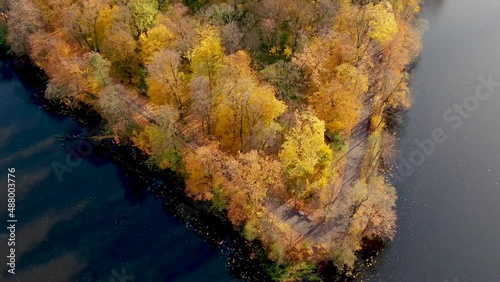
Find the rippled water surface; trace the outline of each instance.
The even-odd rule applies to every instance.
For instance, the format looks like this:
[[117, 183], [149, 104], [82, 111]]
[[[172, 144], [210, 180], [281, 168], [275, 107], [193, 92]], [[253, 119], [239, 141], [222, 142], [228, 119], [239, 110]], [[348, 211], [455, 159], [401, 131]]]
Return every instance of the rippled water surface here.
[[[399, 174], [407, 177], [402, 181], [395, 181], [399, 196], [398, 209], [398, 233], [395, 241], [391, 243], [378, 259], [379, 264], [364, 278], [373, 281], [500, 281], [500, 86], [493, 87], [491, 95], [486, 95], [489, 91], [482, 86], [477, 99], [476, 90], [481, 84], [480, 75], [487, 81], [490, 76], [493, 82], [500, 82], [500, 1], [496, 0], [429, 0], [423, 16], [430, 22], [430, 29], [425, 35], [422, 54], [413, 78], [414, 104], [407, 116], [401, 134], [399, 148], [401, 156], [407, 160], [413, 157], [414, 169], [402, 168]], [[433, 131], [440, 128], [444, 131], [447, 140], [434, 148], [422, 140], [431, 140]], [[428, 152], [423, 161], [419, 160], [420, 152], [424, 152], [418, 144], [427, 144]]]

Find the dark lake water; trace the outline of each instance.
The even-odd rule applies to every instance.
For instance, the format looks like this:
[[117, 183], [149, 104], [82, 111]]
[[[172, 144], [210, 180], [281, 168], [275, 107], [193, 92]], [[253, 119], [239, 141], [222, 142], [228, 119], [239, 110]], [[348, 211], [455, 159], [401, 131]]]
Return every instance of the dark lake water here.
[[[407, 168], [403, 170], [404, 180], [395, 182], [398, 192], [398, 231], [395, 241], [391, 243], [378, 259], [378, 265], [363, 279], [371, 281], [500, 281], [500, 86], [493, 87], [490, 95], [484, 95], [490, 91], [481, 86], [479, 94], [482, 100], [476, 97], [476, 90], [482, 83], [480, 77], [500, 83], [500, 0], [459, 0], [435, 1], [429, 0], [423, 16], [430, 22], [430, 29], [425, 36], [422, 54], [413, 77], [414, 105], [407, 115], [399, 144], [400, 155], [408, 161], [413, 156], [414, 167], [413, 172]], [[444, 143], [436, 144], [435, 150], [427, 143], [428, 153], [422, 163], [416, 150], [423, 150], [416, 144], [432, 137], [432, 132], [437, 128], [441, 128], [448, 139]], [[449, 122], [444, 119], [445, 114]]]
[[[0, 227], [1, 281], [118, 281], [239, 281], [231, 277], [229, 263], [233, 258], [227, 254], [228, 246], [220, 239], [220, 245], [196, 233], [201, 231], [188, 226], [164, 211], [164, 201], [158, 200], [145, 190], [150, 183], [142, 183], [136, 176], [132, 177], [113, 162], [93, 153], [84, 159], [70, 172], [64, 173], [59, 180], [51, 165], [56, 162], [66, 165], [66, 144], [76, 149], [77, 143], [58, 140], [57, 136], [79, 133], [83, 128], [71, 118], [52, 114], [41, 107], [34, 99], [33, 91], [20, 81], [9, 64], [3, 60], [0, 64], [0, 194]], [[16, 168], [17, 202], [15, 214], [18, 221], [16, 225], [16, 276], [5, 279], [10, 276], [6, 271], [7, 242], [5, 237], [7, 222], [7, 167]]]

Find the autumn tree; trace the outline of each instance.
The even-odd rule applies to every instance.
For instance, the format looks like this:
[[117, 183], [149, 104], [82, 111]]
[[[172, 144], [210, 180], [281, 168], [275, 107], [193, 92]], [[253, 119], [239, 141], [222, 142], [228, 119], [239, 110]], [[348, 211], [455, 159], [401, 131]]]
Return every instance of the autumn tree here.
[[[99, 53], [101, 54], [112, 63], [111, 69], [112, 75], [123, 83], [134, 84], [138, 82], [140, 67], [140, 60], [136, 51], [138, 44], [134, 36], [135, 30], [129, 8], [121, 2], [110, 2], [110, 4], [105, 6], [100, 12], [97, 21], [96, 29], [98, 48]], [[79, 31], [77, 29], [69, 34], [81, 44], [80, 49], [84, 48], [88, 45], [80, 39], [82, 37], [74, 33]], [[66, 21], [65, 25], [67, 30], [75, 29], [74, 24], [70, 21]], [[92, 45], [94, 41], [91, 36], [88, 42]], [[53, 1], [67, 1], [65, 0], [50, 0]]]
[[324, 141], [325, 126], [323, 121], [319, 120], [313, 113], [307, 111], [300, 113], [296, 113], [296, 123], [286, 135], [279, 157], [283, 164], [288, 179], [287, 183], [291, 192], [298, 197], [302, 198], [310, 196], [314, 191], [325, 187], [330, 173], [330, 167], [332, 159], [332, 151]]
[[228, 168], [226, 174], [227, 183], [224, 188], [229, 202], [227, 206], [228, 216], [232, 223], [239, 226], [249, 220], [254, 220], [262, 217], [262, 213], [265, 197], [269, 191], [283, 185], [282, 172], [282, 168], [280, 162], [269, 157], [257, 151], [253, 150], [245, 154], [241, 153], [235, 158], [228, 161]]
[[319, 118], [325, 121], [328, 129], [333, 132], [340, 132], [348, 135], [357, 122], [362, 105], [362, 96], [368, 89], [368, 78], [357, 68], [349, 64], [342, 64], [335, 68], [331, 80], [325, 80], [323, 85], [316, 91], [308, 97], [308, 101]]
[[98, 53], [93, 52], [87, 54], [83, 56], [84, 64], [84, 76], [87, 81], [89, 86], [88, 88], [90, 93], [97, 95], [101, 90], [111, 84], [111, 78], [109, 73], [111, 65], [109, 61], [104, 58]]
[[180, 56], [177, 52], [170, 50], [162, 50], [164, 51], [159, 51], [154, 54], [151, 61], [147, 66], [148, 76], [146, 80], [148, 87], [148, 92], [152, 102], [159, 105], [168, 104], [178, 109], [182, 115], [187, 103], [188, 97], [185, 74], [180, 69]]
[[358, 259], [356, 255], [356, 250], [353, 250], [353, 248], [347, 240], [341, 240], [339, 244], [333, 247], [331, 256], [334, 264], [338, 269], [346, 269], [350, 270], [354, 268], [356, 260]]
[[[245, 38], [247, 47], [260, 53], [259, 55], [264, 61], [274, 62], [281, 59], [289, 59], [293, 53], [309, 36], [313, 36], [312, 29], [310, 28], [315, 20], [314, 2], [305, 0], [271, 0], [269, 1], [248, 1], [248, 9], [255, 17], [255, 21], [248, 21], [253, 25], [248, 27], [247, 38]], [[257, 43], [251, 42], [255, 35]]]
[[421, 0], [391, 0], [392, 5], [394, 9], [394, 13], [400, 18], [406, 21], [411, 20], [420, 10]]
[[208, 26], [204, 26], [199, 29], [200, 42], [193, 50], [190, 55], [191, 59], [191, 68], [194, 76], [207, 76], [209, 80], [213, 80], [222, 66], [224, 56], [224, 52], [220, 37], [219, 32], [216, 28]]
[[159, 12], [158, 9], [158, 2], [154, 0], [130, 0], [127, 5], [130, 11], [131, 16], [133, 25], [135, 29], [135, 35], [138, 37], [142, 35], [143, 33], [147, 33], [148, 29], [152, 26], [155, 19]]
[[305, 79], [309, 82], [307, 90], [307, 102], [311, 105], [318, 117], [325, 121], [328, 130], [333, 133], [349, 134], [352, 127], [356, 124], [362, 105], [364, 95], [368, 90], [369, 78], [367, 74], [367, 69], [371, 64], [370, 59], [360, 61], [355, 46], [349, 37], [336, 31], [332, 30], [326, 35], [321, 37], [313, 38], [303, 51], [297, 54], [293, 61], [294, 65], [302, 68]]
[[335, 25], [335, 30], [340, 31], [338, 32], [349, 34], [353, 43], [357, 50], [362, 50], [362, 52], [357, 55], [362, 57], [368, 46], [370, 40], [373, 39], [383, 45], [387, 43], [397, 31], [397, 24], [393, 13], [391, 4], [386, 1], [382, 1], [377, 4], [369, 3], [365, 5], [361, 5], [343, 4], [339, 10]]
[[377, 176], [367, 183], [362, 180], [358, 181], [353, 188], [350, 197], [352, 204], [348, 224], [345, 230], [345, 239], [354, 251], [361, 249], [361, 239], [365, 237], [372, 239], [392, 240], [395, 233], [396, 223], [395, 204], [397, 199], [395, 188], [388, 184], [383, 177]]
[[220, 150], [217, 143], [212, 143], [208, 145], [196, 148], [187, 152], [185, 158], [186, 171], [188, 175], [186, 182], [186, 193], [197, 200], [212, 200], [217, 193], [221, 186], [225, 181], [225, 177], [223, 174], [223, 165], [227, 162], [227, 157]]
[[278, 62], [268, 66], [261, 71], [260, 74], [266, 81], [275, 87], [277, 96], [280, 100], [289, 101], [295, 101], [302, 102], [307, 82], [306, 81], [303, 70], [298, 66], [290, 62], [282, 61], [278, 61]]
[[216, 104], [215, 97], [212, 92], [212, 88], [209, 81], [208, 77], [204, 76], [193, 76], [189, 83], [189, 87], [190, 91], [189, 94], [192, 100], [191, 108], [191, 112], [201, 121], [202, 125], [203, 132], [210, 135], [212, 131], [212, 125], [213, 115], [212, 113]]
[[245, 52], [241, 51], [226, 58], [226, 64], [221, 71], [220, 77], [218, 81], [215, 90], [218, 102], [215, 108], [214, 114], [215, 134], [220, 139], [222, 144], [234, 152], [239, 150], [246, 151], [252, 148], [264, 148], [266, 144], [278, 127], [278, 125], [275, 121], [286, 109], [285, 105], [280, 101], [276, 99], [274, 89], [269, 85], [261, 84], [252, 70], [250, 66], [250, 58]]
[[53, 34], [44, 32], [38, 32], [30, 36], [29, 45], [30, 55], [34, 63], [45, 71], [55, 89], [64, 89], [68, 92], [70, 96], [86, 101], [85, 97], [91, 94], [88, 81], [86, 77], [88, 66], [88, 57], [83, 58], [76, 56], [79, 54], [74, 52], [74, 48], [62, 38]]
[[162, 169], [171, 169], [171, 170], [182, 174], [184, 170], [184, 165], [181, 153], [184, 147], [182, 138], [179, 133], [177, 121], [179, 115], [177, 110], [169, 105], [160, 107], [158, 116], [159, 116], [157, 125], [147, 125], [142, 132], [135, 134], [132, 138], [132, 140], [138, 148], [150, 155], [150, 162], [156, 165]]
[[283, 178], [281, 163], [257, 151], [251, 151], [247, 153], [240, 153], [236, 157], [226, 156], [218, 148], [217, 144], [213, 143], [207, 146], [200, 147], [188, 153], [185, 160], [189, 177], [187, 181], [187, 193], [201, 200], [212, 200], [221, 201], [220, 205], [227, 209], [229, 219], [236, 225], [241, 225], [248, 221], [255, 221], [262, 217], [262, 211], [265, 198], [269, 190], [283, 185]]
[[85, 46], [90, 51], [100, 52], [100, 45], [104, 35], [105, 30], [109, 28], [108, 21], [105, 17], [111, 15], [104, 12], [109, 9], [109, 1], [93, 0], [89, 0], [87, 1], [76, 1], [69, 7], [65, 16], [68, 20], [65, 24], [65, 28], [82, 47]]
[[66, 99], [69, 98], [72, 93], [70, 92], [68, 88], [60, 85], [58, 85], [49, 80], [46, 87], [44, 94], [44, 98], [55, 101], [60, 102], [64, 100], [68, 103], [65, 104], [67, 104], [71, 102]]
[[241, 49], [243, 34], [240, 29], [237, 22], [233, 21], [223, 26], [221, 30], [221, 36], [225, 49], [228, 54], [232, 54]]
[[164, 13], [165, 17], [163, 18], [162, 23], [174, 34], [175, 40], [173, 44], [174, 49], [182, 55], [180, 56], [187, 56], [189, 51], [195, 47], [198, 37], [197, 30], [199, 30], [199, 21], [195, 18], [190, 15], [187, 7], [179, 3], [174, 4], [169, 5], [169, 9]]
[[217, 30], [212, 27], [206, 26], [202, 26], [199, 31], [200, 41], [190, 54], [191, 62], [191, 69], [193, 72], [193, 78], [191, 84], [193, 102], [193, 108], [197, 114], [201, 117], [203, 121], [208, 134], [212, 134], [213, 118], [213, 111], [216, 105], [216, 98], [213, 90], [215, 85], [218, 74], [223, 65], [224, 53], [220, 37]]
[[368, 5], [367, 17], [366, 21], [368, 22], [369, 29], [368, 34], [371, 39], [377, 40], [380, 44], [384, 45], [391, 40], [398, 30], [398, 26], [396, 22], [395, 17], [392, 10], [392, 5], [388, 2], [382, 1], [375, 5]]
[[386, 167], [387, 169], [391, 167], [394, 160], [395, 152], [394, 146], [396, 142], [396, 137], [392, 134], [384, 130], [385, 124], [382, 120], [381, 122], [382, 117], [374, 116], [371, 122], [372, 133], [368, 138], [368, 147], [363, 160], [361, 168], [360, 177], [365, 178], [367, 182], [370, 182], [371, 178], [377, 176], [382, 171], [381, 167]]
[[292, 60], [295, 65], [303, 69], [305, 77], [309, 79], [314, 83], [313, 87], [320, 87], [324, 80], [328, 79], [327, 75], [333, 72], [336, 67], [342, 64], [348, 63], [353, 64], [358, 60], [356, 47], [355, 46], [348, 35], [337, 32], [331, 29], [326, 35], [312, 38], [300, 53], [297, 53]]
[[385, 181], [383, 177], [379, 176], [371, 179], [368, 189], [369, 189], [369, 196], [366, 204], [367, 208], [363, 212], [356, 215], [360, 221], [366, 222], [361, 231], [362, 236], [373, 239], [392, 240], [394, 237], [396, 229], [396, 213], [395, 208], [397, 197], [395, 188]]
[[140, 36], [139, 41], [140, 50], [142, 59], [144, 63], [150, 63], [152, 57], [155, 52], [170, 48], [174, 40], [174, 34], [170, 31], [168, 27], [162, 23], [162, 16], [159, 16], [157, 20], [155, 21], [155, 25], [149, 30], [147, 34], [143, 32]]
[[410, 26], [406, 23], [400, 22], [398, 33], [393, 38], [388, 44], [388, 48], [381, 51], [381, 60], [379, 60], [380, 70], [377, 76], [375, 87], [377, 91], [376, 102], [376, 114], [382, 115], [386, 108], [397, 109], [406, 109], [410, 107], [411, 103], [408, 86], [409, 76], [406, 70], [407, 65], [413, 61], [421, 48], [420, 44], [422, 33], [414, 27]]
[[38, 3], [31, 0], [8, 1], [9, 8], [8, 15], [9, 20], [7, 21], [9, 30], [7, 38], [8, 43], [13, 53], [20, 55], [27, 54], [29, 53], [29, 36], [44, 29], [46, 22], [42, 15], [42, 10]]
[[98, 109], [101, 114], [109, 123], [112, 127], [113, 131], [119, 136], [122, 136], [128, 133], [134, 123], [128, 108], [123, 98], [126, 94], [127, 89], [122, 86], [118, 84], [112, 84], [101, 90], [98, 96], [98, 101], [97, 105]]
[[[110, 29], [105, 32], [101, 49], [101, 53], [105, 55], [111, 62], [115, 63], [126, 62], [129, 58], [134, 56], [135, 50], [137, 48], [137, 44], [132, 36], [130, 31], [127, 26], [123, 23], [117, 23]], [[117, 48], [118, 45], [121, 48]]]
[[70, 90], [74, 96], [82, 95], [91, 97], [80, 97], [87, 102], [97, 95], [112, 82], [109, 72], [110, 66], [110, 62], [104, 58], [98, 53], [92, 52], [86, 53], [77, 58], [73, 52], [71, 46], [59, 38], [55, 38], [50, 34], [39, 33], [31, 37], [30, 43], [31, 47], [31, 57], [38, 59], [34, 62], [45, 69], [50, 78], [51, 84]]

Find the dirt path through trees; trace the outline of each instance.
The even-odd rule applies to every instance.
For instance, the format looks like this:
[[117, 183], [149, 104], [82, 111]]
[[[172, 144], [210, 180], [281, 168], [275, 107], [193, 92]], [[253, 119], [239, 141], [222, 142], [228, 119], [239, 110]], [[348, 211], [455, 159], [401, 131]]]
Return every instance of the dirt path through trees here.
[[347, 222], [348, 209], [350, 208], [349, 201], [346, 201], [351, 189], [360, 175], [363, 159], [368, 146], [368, 141], [370, 118], [369, 104], [365, 106], [361, 114], [361, 119], [353, 129], [350, 136], [349, 147], [348, 151], [344, 157], [346, 160], [340, 191], [336, 203], [336, 216], [324, 222], [314, 221], [301, 211], [294, 210], [291, 206], [283, 204], [279, 198], [271, 196], [267, 198], [265, 207], [273, 213], [309, 241], [321, 243], [327, 243], [335, 241], [338, 237], [345, 233]]
[[[366, 105], [361, 114], [361, 119], [353, 129], [351, 133], [349, 144], [349, 149], [345, 156], [346, 160], [340, 191], [336, 205], [337, 212], [334, 213], [337, 215], [325, 222], [314, 221], [307, 215], [300, 211], [295, 210], [290, 206], [283, 203], [278, 197], [270, 195], [266, 199], [265, 208], [279, 218], [297, 232], [303, 236], [303, 238], [312, 242], [325, 243], [334, 242], [343, 234], [348, 223], [347, 221], [348, 209], [350, 208], [349, 201], [346, 200], [352, 187], [360, 175], [362, 162], [368, 145], [369, 124], [370, 120], [368, 105]], [[147, 101], [147, 99], [136, 94], [130, 93], [124, 97], [125, 104], [129, 107], [129, 112], [134, 113], [134, 119], [140, 123], [154, 123], [158, 116], [158, 107]]]

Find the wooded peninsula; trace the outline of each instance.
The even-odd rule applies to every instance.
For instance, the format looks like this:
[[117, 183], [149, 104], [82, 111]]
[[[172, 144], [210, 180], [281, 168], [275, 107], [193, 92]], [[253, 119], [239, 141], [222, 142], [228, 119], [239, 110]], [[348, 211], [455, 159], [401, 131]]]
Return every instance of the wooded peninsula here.
[[412, 106], [408, 85], [411, 67], [417, 59], [426, 22], [417, 18], [421, 5], [421, 0], [171, 0], [0, 0], [2, 14], [0, 44], [8, 46], [12, 56], [27, 57], [48, 76], [45, 98], [70, 107], [88, 106], [96, 110], [106, 121], [104, 136], [111, 136], [117, 144], [132, 144], [145, 154], [151, 167], [172, 171], [184, 179], [186, 194], [196, 200], [210, 202], [210, 212], [225, 216], [248, 242], [259, 242], [275, 265], [267, 271], [275, 281], [295, 281], [305, 276], [315, 282], [318, 262], [331, 261], [340, 272], [350, 272], [355, 266], [360, 251], [370, 242], [385, 242], [394, 238], [396, 230], [396, 191], [387, 178], [394, 157], [398, 114]]

